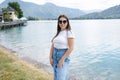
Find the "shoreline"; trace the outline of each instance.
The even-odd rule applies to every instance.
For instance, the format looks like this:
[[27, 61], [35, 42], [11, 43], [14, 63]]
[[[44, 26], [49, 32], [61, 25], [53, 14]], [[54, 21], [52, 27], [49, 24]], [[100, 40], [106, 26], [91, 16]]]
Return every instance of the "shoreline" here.
[[[42, 77], [47, 79], [48, 80], [52, 80], [53, 78], [52, 73], [48, 72], [45, 68], [48, 66], [45, 66], [45, 65], [38, 62], [36, 62], [28, 58], [29, 59], [21, 58], [16, 54], [16, 52], [1, 45], [0, 46], [0, 55], [1, 53], [0, 57], [2, 57], [2, 55], [6, 55], [7, 56], [3, 56], [8, 59], [9, 59], [9, 58], [13, 60], [15, 62], [15, 66], [20, 66], [22, 68], [23, 66], [27, 72], [27, 70], [28, 68], [28, 71], [34, 72], [35, 74], [39, 74], [39, 73], [43, 75]], [[0, 64], [4, 64], [3, 65], [7, 63], [2, 62], [4, 63], [0, 62]], [[29, 74], [28, 73], [28, 72], [25, 73]], [[1, 74], [0, 75], [1, 78]], [[1, 73], [1, 70], [0, 72]], [[47, 77], [49, 78], [46, 78]]]
[[40, 68], [44, 69], [45, 71], [51, 74], [53, 74], [52, 69], [53, 68], [45, 64], [32, 59], [29, 57], [20, 57], [17, 53], [17, 52], [13, 50], [3, 46], [3, 45], [0, 44], [0, 48], [4, 49], [8, 51], [14, 55], [18, 57], [17, 58], [21, 59], [21, 60], [25, 61], [30, 64], [32, 64], [37, 67]]
[[19, 59], [21, 59], [31, 64], [34, 64], [32, 65], [39, 67], [37, 68], [42, 68], [43, 69], [47, 72], [51, 74], [53, 74], [52, 69], [53, 68], [45, 64], [32, 59], [28, 57], [22, 57]]

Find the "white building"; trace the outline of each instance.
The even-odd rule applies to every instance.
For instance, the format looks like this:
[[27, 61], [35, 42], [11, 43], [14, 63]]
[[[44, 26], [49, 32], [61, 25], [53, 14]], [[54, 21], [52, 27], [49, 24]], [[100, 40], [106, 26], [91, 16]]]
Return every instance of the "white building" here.
[[14, 21], [19, 19], [18, 18], [16, 14], [15, 15], [15, 11], [12, 7], [8, 6], [7, 8], [8, 12], [10, 14], [10, 18]]
[[0, 9], [0, 22], [4, 22], [3, 19], [3, 15], [1, 7]]

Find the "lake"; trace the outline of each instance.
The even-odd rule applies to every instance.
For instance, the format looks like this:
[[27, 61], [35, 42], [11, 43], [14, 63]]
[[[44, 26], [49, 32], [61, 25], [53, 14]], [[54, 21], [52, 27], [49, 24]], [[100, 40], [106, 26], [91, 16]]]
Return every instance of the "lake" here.
[[[70, 20], [70, 23], [73, 31], [75, 35], [75, 44], [74, 49], [70, 56], [71, 57], [70, 68], [70, 77], [72, 77], [76, 79], [77, 80], [119, 80], [120, 78], [120, 19], [116, 19], [108, 20], [110, 19], [106, 20]], [[57, 22], [56, 20], [44, 20], [42, 21], [28, 21], [27, 26], [15, 27], [9, 29], [3, 30], [0, 31], [0, 44], [14, 51], [16, 51], [16, 54], [20, 57], [24, 59], [30, 59], [37, 62], [47, 66], [51, 68], [46, 69], [51, 71], [49, 72], [52, 72], [52, 69], [49, 63], [49, 54], [51, 42], [52, 37], [56, 34]]]

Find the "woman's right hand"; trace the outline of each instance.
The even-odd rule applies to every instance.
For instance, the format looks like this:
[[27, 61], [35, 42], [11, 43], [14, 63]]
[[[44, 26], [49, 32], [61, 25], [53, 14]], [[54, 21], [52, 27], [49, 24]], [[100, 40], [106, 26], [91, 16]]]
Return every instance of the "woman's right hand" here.
[[52, 67], [53, 65], [53, 58], [50, 58], [50, 63]]

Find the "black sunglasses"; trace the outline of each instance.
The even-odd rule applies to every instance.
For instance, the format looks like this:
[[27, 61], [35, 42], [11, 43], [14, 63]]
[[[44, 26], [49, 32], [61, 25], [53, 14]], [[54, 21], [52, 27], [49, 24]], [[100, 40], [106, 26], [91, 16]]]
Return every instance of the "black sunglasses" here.
[[67, 20], [62, 20], [64, 21], [60, 20], [59, 19], [59, 24], [65, 23], [63, 24], [67, 23]]

